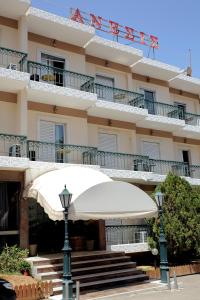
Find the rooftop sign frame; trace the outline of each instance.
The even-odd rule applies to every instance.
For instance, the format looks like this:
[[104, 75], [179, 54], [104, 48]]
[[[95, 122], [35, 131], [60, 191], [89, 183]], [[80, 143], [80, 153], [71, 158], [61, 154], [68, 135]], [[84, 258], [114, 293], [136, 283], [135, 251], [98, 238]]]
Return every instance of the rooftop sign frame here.
[[139, 31], [127, 26], [122, 25], [114, 21], [105, 19], [99, 16], [97, 16], [92, 13], [88, 13], [84, 12], [77, 8], [76, 9], [72, 8], [71, 11], [70, 19], [77, 22], [94, 27], [94, 28], [103, 32], [108, 33], [115, 37], [116, 40], [118, 41], [119, 38], [127, 40], [132, 44], [137, 43], [154, 49], [158, 49], [159, 48], [158, 37], [155, 36], [151, 34], [147, 34], [142, 31]]

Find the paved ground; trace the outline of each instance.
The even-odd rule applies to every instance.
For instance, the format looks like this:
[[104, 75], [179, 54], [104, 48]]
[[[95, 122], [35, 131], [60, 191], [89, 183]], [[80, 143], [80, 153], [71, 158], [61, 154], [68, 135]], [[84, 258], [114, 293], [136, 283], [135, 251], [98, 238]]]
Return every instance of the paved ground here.
[[[179, 289], [174, 291], [172, 283], [172, 289], [168, 291], [167, 287], [156, 282], [151, 283], [125, 287], [123, 288], [118, 288], [96, 292], [94, 292], [83, 295], [80, 296], [80, 300], [200, 300], [200, 274], [197, 274], [188, 276], [178, 277], [178, 285]], [[57, 297], [53, 299], [61, 300], [61, 297]]]

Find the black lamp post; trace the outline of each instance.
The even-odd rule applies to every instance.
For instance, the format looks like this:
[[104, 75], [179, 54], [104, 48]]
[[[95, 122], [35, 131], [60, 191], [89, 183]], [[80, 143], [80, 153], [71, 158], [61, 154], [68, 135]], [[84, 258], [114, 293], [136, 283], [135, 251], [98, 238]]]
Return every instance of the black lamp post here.
[[162, 208], [164, 200], [164, 194], [160, 192], [156, 192], [155, 197], [159, 212], [160, 226], [160, 234], [159, 238], [160, 252], [160, 268], [161, 282], [163, 283], [167, 283], [168, 279], [167, 276], [167, 272], [169, 272], [169, 269], [167, 257], [167, 242], [165, 238], [163, 220], [163, 208]]
[[71, 270], [71, 250], [72, 250], [69, 244], [68, 227], [68, 211], [71, 201], [72, 195], [66, 188], [66, 184], [65, 187], [61, 194], [59, 194], [60, 199], [62, 206], [64, 210], [65, 230], [64, 245], [64, 246], [62, 250], [64, 254], [63, 279], [63, 300], [72, 300], [73, 298], [73, 284]]

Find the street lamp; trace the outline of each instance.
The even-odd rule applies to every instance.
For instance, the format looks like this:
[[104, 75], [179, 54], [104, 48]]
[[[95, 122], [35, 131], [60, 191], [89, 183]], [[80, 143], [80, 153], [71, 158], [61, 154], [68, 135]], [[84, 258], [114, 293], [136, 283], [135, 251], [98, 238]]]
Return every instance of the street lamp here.
[[64, 242], [64, 246], [62, 250], [64, 254], [63, 279], [63, 300], [72, 300], [73, 298], [73, 284], [71, 270], [71, 250], [72, 250], [69, 244], [68, 227], [68, 210], [70, 206], [72, 195], [66, 188], [66, 184], [61, 194], [59, 194], [60, 199], [62, 206], [64, 210], [65, 231]]
[[167, 272], [169, 272], [169, 269], [167, 257], [167, 242], [165, 238], [163, 220], [163, 208], [162, 208], [164, 200], [164, 194], [160, 192], [156, 192], [155, 197], [159, 212], [160, 226], [159, 244], [160, 246], [160, 270], [161, 282], [163, 283], [167, 283], [168, 281]]

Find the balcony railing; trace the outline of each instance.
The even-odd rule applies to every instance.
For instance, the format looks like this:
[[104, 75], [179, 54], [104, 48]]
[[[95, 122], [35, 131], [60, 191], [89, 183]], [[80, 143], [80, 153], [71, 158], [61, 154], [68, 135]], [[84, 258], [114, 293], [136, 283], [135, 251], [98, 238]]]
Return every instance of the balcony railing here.
[[3, 132], [0, 136], [0, 156], [27, 157], [33, 161], [42, 161], [47, 162], [68, 163], [82, 164], [95, 165], [99, 165], [104, 168], [113, 169], [146, 172], [151, 172], [157, 174], [166, 175], [170, 172], [172, 172], [179, 176], [183, 176], [195, 178], [200, 178], [200, 165], [191, 165], [188, 163], [177, 161], [151, 159], [147, 156], [113, 152], [99, 151], [97, 148], [93, 147], [78, 145], [60, 144], [45, 142], [28, 140], [25, 136], [5, 134]]
[[102, 85], [97, 83], [91, 82], [87, 82], [86, 84], [82, 86], [82, 89], [88, 92], [92, 92], [97, 94], [98, 98], [102, 100], [124, 104], [133, 106], [133, 102], [136, 101], [141, 101], [144, 99], [144, 95], [139, 93], [112, 87]]
[[20, 71], [25, 71], [26, 67], [25, 61], [26, 63], [27, 54], [19, 51], [7, 48], [0, 47], [0, 67]]
[[[150, 165], [148, 156], [137, 155], [131, 154], [119, 153], [100, 151], [87, 151], [83, 153], [83, 163], [87, 164], [100, 165], [101, 167], [108, 168], [117, 169], [128, 170], [132, 170], [136, 169], [139, 171], [150, 171], [151, 169], [151, 165]], [[148, 160], [148, 166], [146, 163]]]
[[148, 232], [148, 226], [146, 225], [116, 225], [112, 226], [106, 226], [106, 241], [107, 245], [118, 245], [122, 244], [141, 243], [145, 243], [147, 242]]
[[21, 157], [26, 157], [26, 141], [27, 141], [25, 136], [15, 135], [6, 134], [0, 133], [0, 156], [4, 156]]
[[32, 141], [28, 140], [27, 143], [27, 154], [30, 160], [35, 161], [55, 162], [60, 163], [71, 163], [82, 164], [83, 162], [83, 156], [85, 152], [93, 151], [95, 148], [85, 146], [77, 145], [71, 145], [59, 144], [44, 142], [36, 141]]
[[186, 124], [196, 126], [200, 126], [200, 115], [189, 113], [185, 113], [185, 120]]
[[185, 114], [183, 110], [176, 106], [161, 102], [138, 99], [133, 102], [133, 105], [142, 108], [147, 109], [149, 114], [165, 116], [166, 117], [174, 118], [184, 120], [185, 118]]
[[93, 82], [94, 78], [90, 76], [74, 72], [69, 71], [54, 67], [39, 63], [31, 61], [28, 61], [27, 68], [29, 73], [31, 74], [30, 79], [33, 80], [47, 83], [59, 86], [72, 88], [74, 89], [83, 90], [82, 87], [83, 86], [88, 83]]

